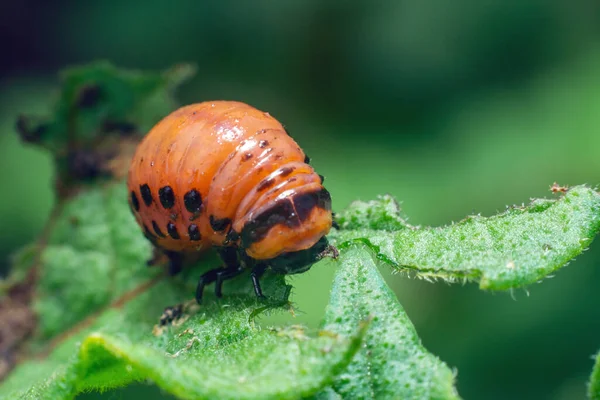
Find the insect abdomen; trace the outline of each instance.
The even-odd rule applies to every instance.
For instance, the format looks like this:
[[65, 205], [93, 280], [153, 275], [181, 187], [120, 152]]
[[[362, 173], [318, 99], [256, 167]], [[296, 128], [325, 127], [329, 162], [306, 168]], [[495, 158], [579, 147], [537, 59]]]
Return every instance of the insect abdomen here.
[[[252, 258], [271, 258], [294, 247], [301, 248], [316, 240], [309, 236], [322, 235], [328, 231], [331, 224], [329, 195], [321, 184], [321, 180], [311, 167], [304, 162], [306, 156], [277, 120], [268, 114], [242, 103], [222, 101], [195, 104], [181, 108], [160, 121], [141, 142], [132, 161], [128, 182], [131, 206], [135, 216], [148, 238], [161, 248], [174, 251], [193, 251], [202, 250], [211, 245], [256, 246], [274, 226], [280, 224], [281, 247], [275, 236], [259, 251], [247, 250]], [[317, 228], [306, 230], [305, 245], [301, 239], [303, 224], [309, 219], [320, 218]], [[313, 203], [303, 201], [309, 210], [297, 210], [296, 198], [319, 198]], [[267, 215], [269, 210], [277, 211], [270, 219]], [[292, 246], [285, 241], [296, 242]], [[253, 235], [248, 234], [251, 227]]]

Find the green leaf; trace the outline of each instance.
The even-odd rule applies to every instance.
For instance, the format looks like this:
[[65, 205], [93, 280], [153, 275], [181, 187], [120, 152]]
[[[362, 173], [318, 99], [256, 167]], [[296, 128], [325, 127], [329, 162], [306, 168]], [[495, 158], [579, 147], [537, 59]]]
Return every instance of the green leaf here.
[[39, 276], [34, 307], [38, 316], [38, 336], [43, 339], [52, 337], [63, 331], [147, 281], [161, 273], [160, 268], [149, 268], [146, 263], [152, 256], [152, 246], [143, 236], [127, 204], [127, 191], [124, 184], [118, 183], [89, 189], [64, 202], [50, 229], [46, 245], [40, 257]]
[[[262, 279], [264, 293], [272, 300], [265, 304], [257, 303], [248, 275], [225, 283], [223, 300], [219, 302], [208, 292], [203, 307], [189, 307], [184, 317], [158, 336], [152, 334], [165, 306], [189, 302], [193, 295], [197, 279], [204, 269], [218, 266], [215, 256], [209, 253], [196, 268], [187, 269], [177, 278], [167, 278], [159, 267], [149, 268], [145, 263], [152, 256], [151, 245], [143, 236], [128, 207], [126, 186], [120, 182], [83, 191], [63, 203], [52, 224], [37, 266], [39, 276], [34, 304], [38, 323], [35, 349], [50, 353], [43, 362], [29, 361], [20, 365], [0, 388], [0, 393], [14, 399], [13, 391], [30, 387], [25, 398], [71, 398], [78, 392], [93, 389], [105, 389], [148, 378], [166, 390], [182, 398], [292, 398], [311, 395], [332, 381], [334, 376], [347, 364], [357, 350], [364, 332], [357, 322], [354, 332], [348, 336], [310, 335], [300, 327], [264, 330], [254, 324], [254, 318], [263, 312], [286, 308], [289, 289], [280, 275], [267, 275]], [[30, 260], [23, 255], [16, 260]]]
[[[86, 390], [104, 390], [142, 380], [151, 380], [165, 390], [181, 398], [295, 398], [314, 395], [333, 381], [334, 376], [345, 368], [359, 348], [367, 326], [357, 323], [354, 332], [347, 336], [309, 332], [299, 326], [271, 329], [260, 328], [254, 320], [263, 313], [288, 310], [290, 289], [281, 275], [266, 274], [261, 280], [267, 301], [257, 302], [248, 273], [224, 284], [224, 297], [221, 301], [208, 292], [201, 307], [192, 300], [198, 275], [221, 264], [212, 253], [206, 254], [199, 264], [186, 269], [177, 277], [168, 278], [161, 267], [148, 268], [147, 262], [152, 256], [152, 246], [144, 237], [128, 206], [126, 185], [118, 180], [97, 181], [95, 185], [73, 185], [80, 178], [93, 175], [78, 176], [70, 163], [84, 152], [83, 162], [91, 158], [95, 162], [84, 167], [97, 168], [96, 161], [108, 161], [117, 147], [127, 144], [122, 158], [127, 161], [131, 145], [157, 121], [174, 108], [169, 92], [189, 74], [189, 69], [172, 70], [162, 75], [117, 70], [104, 62], [65, 71], [63, 89], [53, 116], [41, 120], [22, 118], [19, 125], [23, 137], [51, 150], [57, 160], [62, 187], [69, 189], [61, 199], [39, 243], [15, 257], [12, 275], [2, 288], [6, 293], [27, 277], [37, 322], [34, 340], [27, 346], [32, 359], [21, 362], [0, 387], [1, 398], [69, 399]], [[177, 312], [172, 324], [160, 326], [162, 312], [170, 304]], [[29, 303], [21, 305], [32, 315]]]
[[[371, 253], [365, 246], [358, 245], [345, 249], [340, 256], [340, 267], [336, 274], [325, 319], [324, 329], [343, 335], [351, 334], [358, 322], [366, 318], [372, 318], [371, 325], [366, 335], [363, 347], [343, 374], [337, 375], [333, 388], [342, 398], [371, 399], [457, 399], [458, 395], [454, 387], [454, 374], [445, 364], [423, 347], [411, 322], [393, 293], [386, 285], [376, 266]], [[323, 391], [322, 398], [336, 398]]]
[[[443, 227], [403, 229], [392, 232], [377, 230], [355, 217], [356, 206], [351, 207], [349, 212], [344, 216], [345, 220], [352, 220], [352, 230], [342, 230], [331, 233], [331, 238], [341, 249], [354, 242], [366, 243], [379, 259], [396, 268], [412, 270], [425, 277], [437, 277], [451, 280], [458, 278], [478, 281], [482, 289], [501, 290], [528, 285], [538, 281], [563, 266], [586, 249], [600, 230], [600, 195], [589, 187], [575, 186], [558, 200], [536, 199], [527, 206], [510, 208], [505, 212], [492, 217], [470, 216], [458, 223]], [[382, 206], [375, 202], [361, 205], [375, 212]]]
[[389, 195], [383, 195], [372, 201], [365, 202], [361, 201], [354, 201], [342, 212], [336, 215], [336, 219], [341, 229], [348, 230], [365, 228], [369, 229], [394, 231], [412, 227], [407, 222], [407, 218], [403, 213], [399, 204], [393, 196]]
[[597, 400], [600, 399], [600, 352], [595, 357], [595, 361], [593, 369], [588, 386], [588, 397], [593, 400]]
[[[299, 327], [268, 330], [256, 326], [252, 316], [265, 305], [258, 304], [253, 294], [229, 296], [220, 302], [210, 301], [200, 307], [188, 306], [182, 318], [169, 327], [152, 328], [165, 304], [175, 304], [187, 298], [193, 285], [180, 286], [162, 280], [150, 289], [140, 294], [122, 307], [116, 305], [105, 310], [90, 327], [81, 332], [77, 332], [57, 346], [44, 362], [28, 361], [18, 367], [0, 389], [1, 398], [48, 399], [69, 399], [79, 392], [95, 389], [103, 390], [142, 380], [149, 379], [166, 391], [185, 399], [294, 398], [311, 395], [332, 381], [333, 377], [347, 365], [360, 346], [365, 329], [356, 324], [354, 332], [347, 336], [324, 334], [314, 337]], [[281, 277], [271, 277], [264, 288], [271, 292], [284, 286]], [[29, 387], [26, 391], [12, 391]]]

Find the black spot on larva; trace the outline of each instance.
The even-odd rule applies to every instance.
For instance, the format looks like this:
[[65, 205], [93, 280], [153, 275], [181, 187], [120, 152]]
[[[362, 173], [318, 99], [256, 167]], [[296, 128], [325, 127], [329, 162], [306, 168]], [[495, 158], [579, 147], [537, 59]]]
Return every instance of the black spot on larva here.
[[176, 221], [178, 216], [178, 214], [176, 213], [171, 213], [170, 215], [170, 219], [174, 221]]
[[310, 164], [310, 157], [306, 155], [304, 159], [304, 163], [309, 164]]
[[247, 248], [253, 243], [262, 240], [273, 226], [280, 224], [284, 224], [290, 227], [298, 226], [299, 222], [298, 218], [290, 218], [294, 211], [292, 202], [286, 199], [278, 202], [272, 207], [263, 212], [254, 219], [247, 222], [244, 226], [240, 235], [242, 248]]
[[139, 211], [140, 208], [140, 204], [136, 194], [134, 191], [131, 191], [131, 203], [135, 211]]
[[209, 219], [211, 227], [214, 231], [219, 232], [224, 231], [231, 223], [231, 219], [227, 218], [218, 219], [211, 215]]
[[169, 209], [173, 207], [175, 202], [175, 198], [174, 193], [171, 187], [169, 186], [165, 186], [161, 188], [160, 188], [158, 192], [160, 201], [162, 205], [165, 209]]
[[270, 187], [274, 184], [275, 180], [272, 178], [266, 178], [260, 182], [257, 186], [257, 191], [259, 192], [264, 190], [265, 189]]
[[252, 153], [245, 153], [242, 157], [242, 161], [247, 161], [249, 160], [253, 157]]
[[96, 105], [100, 99], [101, 95], [101, 90], [99, 86], [95, 84], [89, 84], [82, 87], [79, 91], [77, 99], [77, 106], [83, 108], [87, 108], [92, 107]]
[[264, 148], [269, 145], [269, 142], [266, 140], [263, 140], [259, 141], [259, 146], [260, 148]]
[[[242, 248], [248, 248], [252, 243], [257, 242], [263, 239], [271, 228], [279, 224], [283, 224], [291, 228], [299, 226], [309, 216], [311, 211], [316, 207], [321, 208], [328, 211], [331, 210], [331, 198], [329, 192], [323, 188], [316, 191], [297, 194], [290, 199], [278, 202], [273, 206], [245, 224], [240, 235]], [[293, 213], [297, 213], [297, 217], [292, 217]]]
[[167, 231], [170, 237], [174, 239], [180, 239], [180, 236], [178, 232], [175, 224], [171, 222], [170, 221], [167, 225]]
[[325, 179], [326, 178], [322, 175], [320, 174], [318, 175], [321, 181], [321, 184], [323, 184]]
[[184, 196], [184, 203], [187, 210], [192, 213], [198, 213], [202, 205], [202, 201], [201, 194], [195, 189], [188, 191]]
[[197, 225], [195, 224], [191, 224], [188, 228], [188, 233], [191, 241], [200, 241], [201, 239], [200, 231], [199, 230]]
[[164, 233], [161, 230], [157, 223], [153, 219], [152, 224], [153, 228], [156, 234], [160, 237], [166, 237]]
[[148, 184], [143, 184], [145, 185], [140, 185], [140, 192], [143, 200], [146, 205], [146, 206], [150, 206], [153, 200], [150, 188], [149, 188]]
[[292, 167], [284, 167], [280, 169], [280, 174], [278, 174], [282, 177], [288, 176], [290, 174], [294, 171], [294, 168]]
[[309, 216], [313, 208], [317, 207], [326, 210], [331, 210], [331, 200], [329, 192], [325, 189], [323, 189], [318, 191], [306, 193], [300, 193], [293, 196], [292, 198], [298, 218], [303, 221]]
[[144, 231], [144, 236], [153, 243], [154, 243], [157, 237], [151, 232], [145, 224], [143, 225]]

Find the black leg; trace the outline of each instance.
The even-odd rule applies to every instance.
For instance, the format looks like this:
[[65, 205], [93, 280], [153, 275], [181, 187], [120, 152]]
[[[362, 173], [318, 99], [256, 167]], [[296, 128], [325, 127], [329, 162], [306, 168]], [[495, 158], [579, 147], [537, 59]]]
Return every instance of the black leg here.
[[341, 229], [339, 224], [336, 220], [336, 216], [335, 213], [332, 213], [332, 227], [337, 230]]
[[183, 257], [182, 253], [171, 251], [164, 251], [169, 260], [168, 270], [168, 274], [171, 276], [177, 275], [182, 270], [183, 264]]
[[237, 253], [237, 249], [233, 247], [222, 247], [217, 251], [224, 264], [226, 269], [233, 268], [237, 268], [240, 264]]
[[237, 264], [237, 266], [225, 268], [218, 271], [216, 275], [215, 286], [215, 296], [218, 298], [222, 297], [222, 285], [225, 280], [231, 279], [237, 276], [243, 272], [243, 267]]
[[263, 299], [265, 296], [263, 295], [259, 280], [262, 275], [263, 275], [265, 271], [267, 266], [264, 264], [258, 264], [252, 269], [251, 273], [251, 277], [254, 288], [255, 293], [256, 295], [259, 299]]
[[197, 287], [196, 291], [196, 295], [195, 297], [198, 304], [201, 304], [202, 299], [205, 286], [213, 282], [217, 279], [217, 273], [223, 270], [220, 268], [210, 270], [200, 276]]
[[224, 264], [224, 269], [220, 270], [217, 274], [215, 285], [215, 294], [218, 298], [222, 297], [222, 285], [225, 280], [231, 279], [243, 272], [243, 268], [240, 264], [238, 257], [237, 249], [233, 247], [221, 247], [218, 251], [219, 255], [222, 260]]

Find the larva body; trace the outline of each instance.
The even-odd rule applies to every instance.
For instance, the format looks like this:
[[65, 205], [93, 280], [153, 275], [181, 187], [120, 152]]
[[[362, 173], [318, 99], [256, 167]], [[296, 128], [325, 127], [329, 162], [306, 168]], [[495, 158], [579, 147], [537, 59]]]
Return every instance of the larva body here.
[[[239, 271], [245, 264], [260, 265], [262, 270], [268, 267], [282, 273], [296, 273], [307, 269], [327, 246], [324, 237], [332, 226], [331, 201], [328, 191], [322, 186], [322, 178], [311, 168], [303, 151], [275, 118], [244, 103], [228, 101], [215, 101], [194, 104], [180, 108], [160, 121], [140, 143], [132, 160], [128, 178], [129, 202], [135, 217], [148, 239], [169, 254], [202, 251], [213, 246], [228, 254], [224, 258], [226, 269]], [[237, 261], [231, 261], [233, 252]]]

